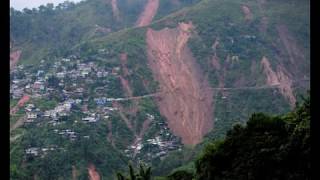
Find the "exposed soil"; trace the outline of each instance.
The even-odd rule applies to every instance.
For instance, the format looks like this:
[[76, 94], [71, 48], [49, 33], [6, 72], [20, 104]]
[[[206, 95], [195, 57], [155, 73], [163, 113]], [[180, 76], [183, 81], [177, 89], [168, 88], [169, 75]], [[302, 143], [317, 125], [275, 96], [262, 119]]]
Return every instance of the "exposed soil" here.
[[293, 107], [295, 106], [296, 99], [293, 92], [292, 85], [293, 82], [289, 75], [283, 66], [279, 65], [277, 66], [277, 70], [276, 72], [272, 70], [269, 60], [265, 57], [263, 57], [261, 63], [264, 72], [267, 77], [267, 84], [271, 86], [278, 85], [279, 85], [279, 89], [281, 93], [289, 102], [292, 108]]
[[263, 57], [261, 61], [261, 66], [262, 64], [263, 70], [264, 72], [267, 77], [267, 84], [273, 86], [271, 85], [275, 85], [279, 84], [279, 80], [277, 75], [276, 72], [273, 71], [270, 64], [269, 60], [265, 57]]
[[[143, 122], [142, 129], [140, 131], [138, 135], [136, 135], [136, 137], [132, 144], [132, 145], [136, 146], [140, 141], [141, 143], [141, 138], [142, 140], [143, 136], [149, 127], [149, 126], [151, 122], [149, 119], [147, 119]], [[136, 148], [133, 154], [133, 157], [135, 157], [138, 151]]]
[[289, 75], [284, 68], [285, 67], [279, 66], [277, 68], [277, 72], [278, 78], [280, 82], [280, 86], [279, 87], [280, 91], [288, 100], [292, 108], [293, 106], [294, 108], [296, 101], [296, 99], [293, 92], [292, 86], [293, 82]]
[[89, 180], [100, 180], [100, 176], [98, 172], [97, 173], [96, 169], [94, 165], [90, 163], [88, 166]]
[[212, 65], [216, 70], [220, 70], [221, 68], [218, 57], [217, 56], [213, 56], [212, 59], [211, 63], [212, 61]]
[[109, 131], [107, 136], [107, 140], [111, 143], [113, 147], [115, 147], [113, 139], [112, 128], [112, 122], [110, 121], [108, 121], [108, 129]]
[[251, 11], [248, 6], [244, 5], [241, 6], [241, 7], [245, 17], [246, 22], [247, 21], [249, 21], [253, 19], [253, 15]]
[[120, 55], [120, 59], [122, 68], [123, 74], [125, 77], [129, 75], [129, 71], [127, 67], [127, 54], [125, 53], [121, 53]]
[[111, 3], [113, 15], [116, 20], [119, 20], [120, 19], [120, 15], [117, 3], [117, 0], [111, 0]]
[[179, 23], [178, 27], [173, 29], [165, 28], [158, 31], [148, 28], [146, 36], [149, 65], [153, 72], [155, 79], [159, 82], [161, 94], [158, 96], [162, 97], [157, 101], [161, 114], [165, 116], [168, 121], [168, 125], [175, 135], [180, 136], [184, 144], [194, 145], [200, 142], [202, 138], [213, 126], [212, 118], [213, 114], [212, 107], [213, 91], [209, 88], [209, 84], [205, 79], [198, 65], [193, 57], [191, 52], [187, 45], [187, 42], [191, 35], [191, 31], [194, 28], [191, 21], [188, 23]]
[[145, 5], [144, 10], [140, 15], [136, 23], [136, 26], [139, 27], [145, 26], [149, 25], [152, 21], [157, 12], [159, 5], [159, 0], [148, 0], [147, 4]]
[[17, 105], [10, 110], [10, 114], [15, 114], [19, 109], [20, 108], [24, 106], [24, 104], [30, 100], [30, 96], [29, 95], [25, 95], [18, 101]]
[[216, 50], [219, 44], [219, 38], [216, 38], [215, 42], [213, 43], [212, 48], [216, 56]]
[[124, 89], [127, 97], [132, 97], [133, 93], [129, 84], [128, 80], [126, 80], [123, 76], [119, 76], [119, 77], [121, 81], [122, 86]]
[[19, 62], [22, 51], [20, 50], [16, 50], [18, 51], [11, 52], [10, 55], [10, 69], [11, 69]]
[[18, 102], [17, 104], [19, 108], [20, 107], [24, 106], [24, 104], [30, 100], [30, 96], [28, 95], [24, 95]]
[[143, 124], [142, 127], [141, 131], [140, 129], [139, 137], [142, 138], [144, 134], [147, 130], [148, 129], [151, 122], [149, 119], [146, 119]]
[[128, 59], [127, 60], [127, 55], [126, 53], [122, 53], [120, 54], [120, 58], [122, 69], [122, 75], [119, 75], [122, 86], [125, 91], [127, 97], [131, 98], [132, 97], [133, 106], [132, 106], [129, 108], [124, 109], [125, 112], [129, 112], [131, 114], [135, 116], [138, 110], [138, 98], [134, 98], [133, 96], [133, 92], [130, 85], [129, 81], [124, 77], [127, 77], [129, 75], [129, 71], [127, 67], [127, 63]]

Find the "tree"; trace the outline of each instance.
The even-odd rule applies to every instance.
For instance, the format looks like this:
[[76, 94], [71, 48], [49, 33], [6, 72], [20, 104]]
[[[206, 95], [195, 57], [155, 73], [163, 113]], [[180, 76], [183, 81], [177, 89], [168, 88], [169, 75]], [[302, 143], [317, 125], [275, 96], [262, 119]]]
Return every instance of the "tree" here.
[[138, 172], [137, 174], [131, 164], [128, 165], [129, 169], [129, 176], [125, 177], [122, 173], [118, 172], [117, 175], [117, 179], [120, 180], [151, 180], [151, 167], [149, 167], [145, 168], [144, 165], [140, 164], [139, 174]]
[[245, 127], [238, 125], [228, 132], [225, 140], [209, 144], [204, 150], [202, 154], [195, 163], [197, 178], [202, 180], [229, 179], [227, 180], [238, 179], [288, 179], [292, 180], [305, 179], [310, 179], [310, 97], [303, 100], [305, 101], [292, 112], [282, 116], [271, 116], [261, 113], [253, 114]]

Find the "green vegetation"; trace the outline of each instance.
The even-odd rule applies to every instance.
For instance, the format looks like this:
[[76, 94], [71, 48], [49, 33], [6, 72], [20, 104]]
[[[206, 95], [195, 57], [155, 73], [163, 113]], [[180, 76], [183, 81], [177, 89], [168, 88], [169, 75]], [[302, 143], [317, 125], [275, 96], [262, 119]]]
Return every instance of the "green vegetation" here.
[[131, 164], [129, 164], [129, 173], [128, 177], [126, 177], [120, 173], [118, 171], [117, 175], [117, 179], [120, 180], [151, 180], [151, 167], [149, 167], [145, 168], [144, 165], [140, 164], [140, 168], [138, 173], [137, 174]]
[[36, 99], [30, 103], [34, 103], [36, 107], [37, 107], [41, 110], [44, 111], [48, 110], [53, 109], [57, 106], [58, 102], [54, 100], [50, 100], [42, 98], [40, 99]]
[[272, 116], [262, 113], [253, 113], [245, 126], [240, 124], [236, 125], [229, 131], [224, 139], [217, 140], [209, 142], [194, 162], [194, 166], [183, 166], [174, 170], [167, 177], [157, 177], [154, 179], [173, 180], [186, 180], [197, 179], [202, 180], [229, 179], [293, 179], [310, 179], [310, 166], [311, 162], [310, 155], [310, 96], [308, 96], [295, 110], [284, 115], [278, 116]]
[[[133, 126], [133, 130], [129, 128], [117, 111], [110, 113], [110, 117], [92, 124], [81, 121], [87, 115], [81, 112], [82, 105], [87, 103], [89, 111], [107, 111], [97, 105], [93, 98], [105, 97], [110, 98], [125, 97], [125, 91], [118, 76], [122, 76], [128, 81], [134, 97], [157, 92], [159, 87], [148, 67], [145, 38], [146, 28], [132, 28], [147, 0], [117, 0], [121, 16], [118, 20], [114, 18], [110, 5], [104, 0], [90, 0], [75, 4], [67, 2], [54, 8], [50, 4], [37, 9], [18, 11], [11, 9], [10, 34], [14, 49], [22, 49], [21, 63], [36, 73], [39, 67], [32, 65], [44, 60], [43, 70], [47, 70], [51, 64], [62, 58], [74, 55], [83, 63], [92, 62], [115, 75], [105, 77], [90, 83], [77, 82], [85, 91], [79, 98], [84, 101], [73, 108], [70, 116], [59, 118], [56, 125], [48, 125], [49, 121], [45, 118], [17, 129], [11, 133], [11, 137], [22, 135], [10, 144], [10, 179], [71, 179], [73, 165], [77, 170], [79, 179], [88, 179], [88, 164], [94, 164], [102, 180], [116, 178], [116, 172], [126, 169], [126, 165], [131, 160], [135, 166], [140, 161], [148, 163], [152, 168], [152, 173], [156, 179], [239, 179], [307, 179], [310, 163], [309, 158], [309, 100], [286, 115], [282, 115], [290, 110], [288, 102], [277, 88], [263, 89], [247, 89], [216, 92], [214, 99], [214, 129], [206, 135], [202, 143], [193, 148], [184, 146], [178, 149], [169, 152], [165, 156], [147, 159], [145, 154], [156, 154], [152, 145], [147, 144], [141, 149], [141, 153], [134, 157], [125, 153], [136, 139], [135, 134], [139, 134], [149, 113], [154, 118], [141, 138], [142, 143], [158, 136], [166, 125], [166, 120], [160, 113], [155, 101], [151, 98], [140, 99], [136, 113], [123, 112]], [[180, 5], [168, 0], [161, 0], [159, 10], [151, 27], [155, 29], [175, 28], [179, 22], [192, 21], [195, 27], [193, 35], [188, 42], [188, 46], [212, 87], [218, 87], [222, 79], [224, 87], [259, 87], [267, 84], [260, 61], [263, 56], [267, 56], [274, 71], [279, 64], [288, 61], [285, 46], [278, 49], [274, 46], [280, 44], [276, 25], [284, 24], [297, 40], [307, 61], [302, 63], [298, 73], [291, 68], [286, 69], [294, 77], [309, 76], [309, 5], [306, 1], [292, 0], [291, 2], [270, 0], [266, 2], [264, 13], [260, 11], [256, 0], [179, 0]], [[65, 99], [59, 91], [52, 91], [50, 99], [38, 99], [30, 101], [42, 111], [52, 109]], [[131, 175], [131, 179], [138, 179], [151, 174], [150, 168], [141, 170], [137, 173], [130, 167], [130, 174], [118, 175], [118, 179], [127, 179], [126, 175]], [[26, 153], [28, 148], [54, 148], [36, 157]], [[45, 82], [52, 88], [59, 90], [64, 89], [59, 84], [60, 80], [53, 75]], [[252, 21], [246, 22], [241, 8], [243, 4], [248, 5], [253, 15]], [[125, 77], [120, 59], [120, 53], [126, 53], [128, 58], [125, 65], [130, 73]], [[266, 34], [259, 31], [262, 16], [266, 16], [268, 20]], [[294, 83], [294, 94], [304, 93], [306, 84]], [[10, 127], [25, 113], [22, 107], [15, 116], [10, 116]], [[58, 134], [67, 129], [75, 132], [77, 139], [72, 141], [68, 136]], [[216, 53], [221, 69], [214, 69], [211, 60]], [[131, 102], [120, 103], [124, 108], [133, 109], [135, 104]], [[95, 93], [95, 88], [105, 87], [99, 95]], [[215, 50], [211, 47], [217, 39], [220, 43]], [[16, 106], [18, 100], [10, 100], [10, 107]], [[71, 84], [71, 79], [65, 79], [65, 84]], [[73, 68], [74, 64], [66, 67], [68, 71]], [[17, 74], [22, 80], [25, 74]], [[34, 81], [38, 78], [33, 76], [30, 80]], [[175, 11], [185, 6], [190, 6], [178, 11]], [[278, 56], [284, 57], [280, 63]], [[264, 112], [273, 116], [254, 112]], [[90, 73], [87, 79], [95, 76]], [[112, 107], [111, 102], [105, 106]], [[164, 133], [171, 132], [169, 128]]]

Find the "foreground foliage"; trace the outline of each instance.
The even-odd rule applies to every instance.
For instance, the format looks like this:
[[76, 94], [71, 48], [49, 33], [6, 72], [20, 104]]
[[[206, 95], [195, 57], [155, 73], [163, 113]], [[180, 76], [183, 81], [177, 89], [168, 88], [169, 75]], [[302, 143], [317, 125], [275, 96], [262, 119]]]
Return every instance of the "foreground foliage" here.
[[298, 107], [292, 112], [284, 116], [272, 117], [261, 113], [253, 114], [247, 123], [246, 127], [236, 125], [232, 130], [228, 132], [224, 141], [219, 141], [211, 144], [206, 147], [203, 153], [196, 162], [196, 170], [198, 179], [310, 179], [309, 175], [310, 169], [310, 97], [302, 105]]
[[158, 177], [155, 179], [178, 180], [186, 180], [197, 179], [201, 180], [248, 179], [285, 179], [296, 180], [310, 179], [310, 97], [307, 97], [301, 105], [297, 106], [295, 110], [283, 116], [272, 116], [261, 113], [256, 113], [251, 116], [246, 126], [236, 125], [227, 134], [224, 140], [217, 140], [208, 144], [204, 149], [195, 162], [195, 171], [186, 170], [182, 169], [176, 170], [166, 177]]

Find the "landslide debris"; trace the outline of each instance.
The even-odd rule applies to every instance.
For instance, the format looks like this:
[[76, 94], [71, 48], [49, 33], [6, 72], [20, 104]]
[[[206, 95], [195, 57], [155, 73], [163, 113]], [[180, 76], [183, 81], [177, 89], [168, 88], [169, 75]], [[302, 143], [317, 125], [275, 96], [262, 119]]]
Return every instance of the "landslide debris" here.
[[261, 63], [264, 72], [267, 77], [267, 84], [271, 86], [278, 85], [281, 94], [288, 100], [291, 107], [294, 107], [296, 102], [296, 99], [293, 92], [292, 84], [293, 82], [289, 75], [283, 66], [279, 65], [278, 64], [276, 72], [273, 70], [268, 59], [265, 57], [263, 57], [261, 61]]
[[95, 168], [94, 164], [89, 164], [88, 168], [89, 180], [100, 180], [100, 176], [98, 172], [96, 170], [96, 166]]
[[147, 4], [145, 6], [144, 10], [139, 17], [136, 23], [136, 27], [141, 27], [149, 25], [156, 14], [159, 6], [159, 0], [148, 0]]
[[15, 51], [11, 53], [10, 54], [10, 70], [18, 63], [22, 52], [21, 50], [16, 50], [18, 51]]
[[212, 119], [213, 115], [212, 106], [213, 93], [203, 75], [190, 50], [187, 45], [187, 41], [191, 36], [191, 32], [194, 28], [192, 22], [187, 23], [179, 23], [178, 27], [173, 29], [165, 28], [158, 31], [148, 28], [146, 35], [148, 59], [149, 65], [153, 72], [155, 79], [159, 82], [161, 94], [159, 100], [157, 101], [161, 114], [165, 116], [168, 121], [168, 125], [175, 135], [180, 136], [184, 144], [194, 145], [200, 142], [202, 138], [207, 132], [213, 128], [213, 123]]

